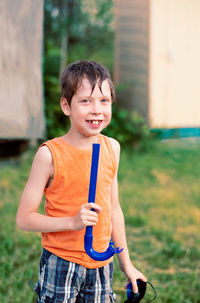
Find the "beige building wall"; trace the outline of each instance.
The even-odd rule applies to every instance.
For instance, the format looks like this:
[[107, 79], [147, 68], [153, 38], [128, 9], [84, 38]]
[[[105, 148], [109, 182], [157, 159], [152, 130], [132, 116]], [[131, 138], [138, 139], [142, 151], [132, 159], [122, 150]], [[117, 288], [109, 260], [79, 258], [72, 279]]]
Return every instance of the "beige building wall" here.
[[116, 31], [115, 60], [115, 64], [114, 79], [116, 84], [120, 84], [123, 87], [119, 94], [119, 102], [129, 110], [136, 111], [148, 120], [151, 128], [173, 128], [200, 127], [200, 20], [199, 16], [200, 12], [200, 0], [195, 0], [115, 0]]
[[150, 64], [150, 115], [151, 127], [161, 128], [200, 127], [200, 20], [199, 16], [200, 12], [200, 0], [167, 0], [151, 0], [150, 13], [150, 56], [149, 60]]
[[127, 108], [138, 112], [144, 117], [148, 118], [148, 55], [149, 43], [148, 45], [149, 25], [149, 0], [123, 0], [125, 1], [115, 0], [115, 25], [116, 29], [115, 50], [115, 61], [114, 80], [115, 84], [120, 84], [121, 89], [118, 94], [119, 103]]
[[44, 134], [45, 127], [43, 101], [42, 78], [42, 47], [43, 25], [43, 0], [1, 0], [0, 3], [0, 90], [0, 138], [11, 139], [42, 138]]

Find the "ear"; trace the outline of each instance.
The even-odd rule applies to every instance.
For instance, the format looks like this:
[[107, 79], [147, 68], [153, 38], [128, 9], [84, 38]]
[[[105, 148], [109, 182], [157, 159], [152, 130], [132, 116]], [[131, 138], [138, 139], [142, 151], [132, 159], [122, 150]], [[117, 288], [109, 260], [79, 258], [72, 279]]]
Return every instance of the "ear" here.
[[66, 98], [62, 97], [61, 96], [60, 105], [61, 106], [63, 113], [67, 116], [69, 116], [71, 112], [71, 110]]

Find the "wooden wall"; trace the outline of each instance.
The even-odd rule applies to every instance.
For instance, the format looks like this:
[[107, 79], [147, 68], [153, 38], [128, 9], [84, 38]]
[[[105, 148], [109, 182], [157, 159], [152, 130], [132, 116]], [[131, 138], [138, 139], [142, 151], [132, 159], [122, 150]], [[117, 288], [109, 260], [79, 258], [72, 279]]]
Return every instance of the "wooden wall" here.
[[148, 59], [149, 45], [148, 41], [149, 37], [149, 0], [123, 0], [125, 1], [115, 0], [115, 21], [116, 28], [115, 51], [115, 59], [114, 80], [115, 84], [120, 84], [121, 90], [118, 94], [119, 98], [119, 103], [129, 109], [137, 112], [148, 119]]
[[43, 19], [43, 0], [1, 0], [0, 3], [0, 90], [0, 139], [18, 139], [41, 138], [44, 134], [45, 127], [44, 118], [43, 100], [42, 77], [42, 53]]

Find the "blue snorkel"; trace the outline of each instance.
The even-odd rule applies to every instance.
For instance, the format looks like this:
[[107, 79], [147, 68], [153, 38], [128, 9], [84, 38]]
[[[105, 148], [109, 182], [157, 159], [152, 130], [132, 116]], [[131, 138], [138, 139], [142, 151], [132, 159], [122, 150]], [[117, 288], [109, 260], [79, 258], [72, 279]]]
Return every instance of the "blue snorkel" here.
[[[120, 253], [124, 250], [118, 247], [114, 247], [115, 243], [111, 239], [108, 247], [106, 251], [104, 252], [98, 252], [94, 250], [92, 246], [93, 242], [93, 226], [87, 226], [84, 238], [84, 247], [87, 254], [93, 259], [97, 261], [102, 261], [106, 260], [110, 258], [116, 253]], [[92, 159], [91, 168], [90, 179], [89, 190], [88, 203], [92, 203], [91, 202], [95, 203], [96, 188], [97, 178], [98, 168], [99, 156], [100, 144], [95, 143], [97, 144], [93, 144]]]

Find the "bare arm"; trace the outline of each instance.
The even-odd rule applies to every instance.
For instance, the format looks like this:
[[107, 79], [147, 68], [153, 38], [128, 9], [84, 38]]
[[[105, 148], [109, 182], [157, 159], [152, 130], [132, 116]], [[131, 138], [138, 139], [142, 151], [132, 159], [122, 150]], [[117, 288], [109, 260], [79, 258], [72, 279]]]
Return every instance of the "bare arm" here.
[[[113, 181], [112, 188], [112, 194], [111, 198], [112, 204], [112, 238], [115, 242], [116, 246], [124, 249], [123, 252], [118, 255], [118, 259], [120, 266], [121, 270], [125, 273], [128, 279], [132, 283], [134, 292], [137, 293], [138, 291], [136, 280], [136, 279], [140, 279], [146, 281], [146, 280], [145, 276], [134, 267], [131, 262], [128, 250], [126, 238], [125, 227], [124, 216], [121, 207], [119, 203], [118, 191], [118, 187], [117, 172], [116, 174]], [[120, 148], [119, 143], [113, 140], [112, 143], [113, 148], [115, 152], [117, 161], [119, 164]]]
[[[37, 212], [42, 199], [44, 190], [49, 181], [53, 174], [53, 162], [51, 153], [47, 147], [43, 145], [38, 151], [35, 156], [32, 166], [28, 181], [22, 194], [16, 218], [17, 226], [23, 230], [27, 231], [44, 232], [54, 232], [68, 230], [78, 230], [83, 228], [89, 225], [95, 225], [98, 220], [98, 213], [102, 210], [99, 206], [95, 204], [88, 205], [88, 203], [82, 205], [79, 211], [76, 216], [72, 217], [52, 217], [43, 215]], [[95, 208], [96, 212], [90, 211], [91, 207]]]

